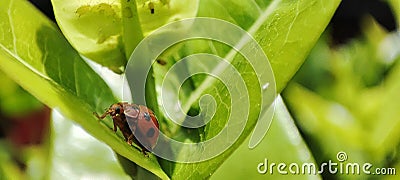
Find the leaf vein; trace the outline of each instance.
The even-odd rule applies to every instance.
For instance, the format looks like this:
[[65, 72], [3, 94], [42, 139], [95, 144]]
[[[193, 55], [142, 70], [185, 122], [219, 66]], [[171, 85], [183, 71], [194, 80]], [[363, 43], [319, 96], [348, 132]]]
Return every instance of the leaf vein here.
[[297, 16], [298, 18], [300, 12], [299, 8], [299, 4], [301, 3], [297, 2], [296, 9], [296, 14], [293, 20], [290, 24], [286, 35], [285, 40], [284, 42], [288, 42], [288, 40], [291, 30], [293, 27], [294, 23], [297, 19]]
[[13, 1], [10, 1], [9, 6], [7, 13], [9, 18], [10, 27], [12, 36], [13, 36], [13, 48], [15, 53], [18, 54], [17, 51], [17, 40], [14, 28], [13, 24], [14, 25], [12, 17], [12, 12], [11, 12]]

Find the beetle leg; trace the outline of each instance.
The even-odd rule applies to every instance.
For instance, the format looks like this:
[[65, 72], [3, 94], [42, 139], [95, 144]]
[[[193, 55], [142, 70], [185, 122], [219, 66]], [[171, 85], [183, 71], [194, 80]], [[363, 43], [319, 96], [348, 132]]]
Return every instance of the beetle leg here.
[[97, 117], [99, 120], [100, 118], [100, 116], [95, 112], [93, 112], [93, 115]]
[[146, 149], [144, 148], [142, 148], [142, 153], [143, 153], [145, 157], [149, 157], [149, 154], [148, 154]]
[[113, 131], [116, 132], [117, 130], [117, 126], [115, 121], [113, 119]]
[[132, 133], [128, 138], [127, 141], [128, 144], [131, 145], [132, 145], [132, 143], [134, 136]]
[[106, 111], [105, 113], [100, 116], [95, 112], [92, 113], [100, 120], [104, 119], [109, 113], [109, 111]]

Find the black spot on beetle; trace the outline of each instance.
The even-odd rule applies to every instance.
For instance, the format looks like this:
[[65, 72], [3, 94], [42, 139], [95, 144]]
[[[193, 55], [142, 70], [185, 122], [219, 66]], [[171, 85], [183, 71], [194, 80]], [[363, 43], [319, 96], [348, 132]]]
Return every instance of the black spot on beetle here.
[[151, 119], [150, 115], [148, 114], [150, 113], [145, 112], [144, 115], [145, 120], [150, 121]]
[[151, 128], [147, 131], [146, 136], [150, 138], [154, 136], [155, 132], [154, 128]]

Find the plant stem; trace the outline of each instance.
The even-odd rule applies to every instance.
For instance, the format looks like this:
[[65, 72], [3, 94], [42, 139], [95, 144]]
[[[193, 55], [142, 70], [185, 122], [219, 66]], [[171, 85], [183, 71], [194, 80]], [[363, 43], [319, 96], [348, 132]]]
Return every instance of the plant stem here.
[[137, 10], [136, 1], [134, 0], [121, 0], [122, 19], [123, 27], [123, 35], [124, 47], [126, 58], [128, 61], [132, 53], [135, 48], [144, 37], [143, 38], [143, 33], [141, 27]]

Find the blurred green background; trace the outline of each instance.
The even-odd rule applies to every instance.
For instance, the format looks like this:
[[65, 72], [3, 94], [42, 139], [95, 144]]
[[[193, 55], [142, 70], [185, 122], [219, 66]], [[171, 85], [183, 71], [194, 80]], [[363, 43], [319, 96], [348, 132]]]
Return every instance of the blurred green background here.
[[[336, 155], [340, 150], [347, 153], [349, 162], [371, 163], [376, 167], [395, 167], [398, 171], [400, 167], [400, 34], [398, 26], [400, 19], [400, 4], [396, 1], [363, 1], [345, 0], [341, 4], [330, 24], [296, 75], [285, 89], [277, 105], [286, 110], [277, 112], [284, 119], [275, 118], [270, 131], [259, 146], [253, 150], [247, 149], [247, 142], [243, 144], [217, 171], [211, 178], [215, 179], [230, 178], [234, 179], [255, 178], [330, 179], [352, 179], [379, 178], [398, 179], [399, 175], [377, 176], [356, 175], [358, 176], [324, 174], [320, 175], [297, 175], [261, 174], [257, 173], [257, 165], [267, 158], [274, 162], [314, 162], [318, 164], [336, 159]], [[89, 135], [70, 121], [64, 121], [62, 116], [46, 107], [2, 73], [0, 72], [0, 153], [0, 179], [81, 179], [85, 178], [102, 179], [129, 179], [110, 148]], [[37, 0], [32, 2], [53, 19], [50, 2]], [[294, 136], [282, 137], [279, 132], [274, 132], [275, 126], [294, 133]], [[145, 171], [139, 168], [134, 171]]]

